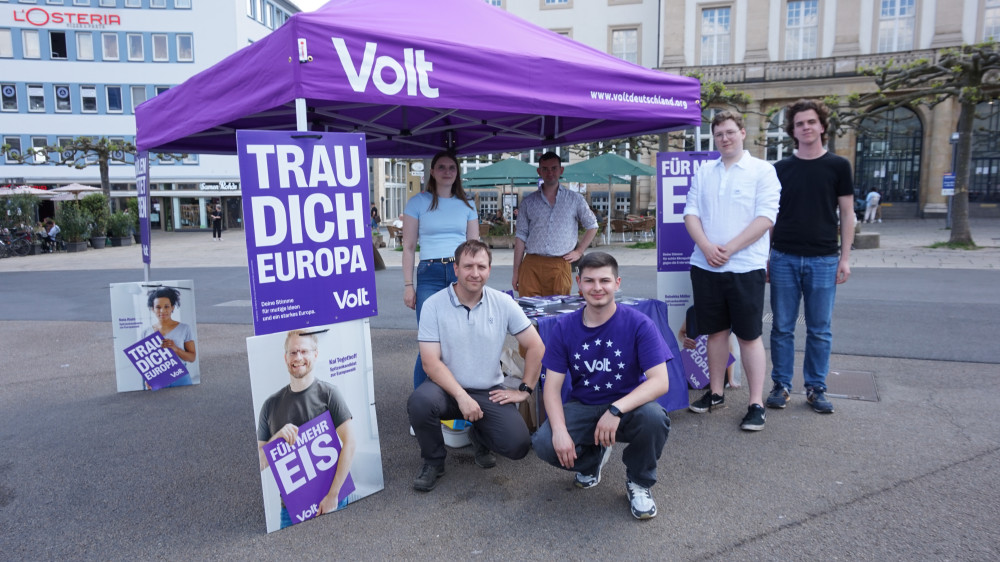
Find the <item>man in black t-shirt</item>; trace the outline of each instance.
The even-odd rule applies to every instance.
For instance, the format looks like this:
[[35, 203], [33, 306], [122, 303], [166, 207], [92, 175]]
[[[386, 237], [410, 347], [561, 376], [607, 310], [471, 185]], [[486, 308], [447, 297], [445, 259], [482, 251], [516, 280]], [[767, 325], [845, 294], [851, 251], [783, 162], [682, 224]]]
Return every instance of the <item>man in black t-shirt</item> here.
[[[268, 398], [261, 408], [258, 424], [258, 448], [261, 471], [267, 469], [267, 461], [263, 451], [263, 445], [277, 439], [285, 439], [290, 446], [296, 442], [299, 427], [329, 409], [342, 446], [334, 478], [329, 492], [319, 504], [317, 516], [333, 511], [346, 504], [346, 499], [338, 506], [339, 493], [349, 474], [356, 446], [351, 429], [352, 415], [339, 391], [332, 385], [324, 381], [316, 380], [312, 372], [314, 363], [318, 356], [318, 343], [316, 334], [294, 329], [286, 335], [284, 358], [290, 377], [290, 383]], [[291, 526], [291, 518], [282, 504], [281, 528]]]
[[[854, 234], [854, 201], [851, 168], [847, 160], [825, 150], [829, 109], [819, 100], [799, 100], [785, 109], [786, 132], [794, 139], [797, 151], [774, 165], [782, 187], [778, 213], [772, 234], [772, 248], [769, 261], [770, 300], [773, 316], [771, 337], [772, 377], [774, 386], [765, 403], [770, 408], [784, 408], [788, 402], [794, 365], [794, 331], [801, 299], [804, 305], [807, 333], [803, 371], [808, 403], [818, 413], [833, 413], [833, 406], [826, 396], [826, 383], [832, 339], [832, 313], [837, 285], [846, 282], [850, 275], [849, 257]], [[838, 243], [838, 210], [840, 238]]]

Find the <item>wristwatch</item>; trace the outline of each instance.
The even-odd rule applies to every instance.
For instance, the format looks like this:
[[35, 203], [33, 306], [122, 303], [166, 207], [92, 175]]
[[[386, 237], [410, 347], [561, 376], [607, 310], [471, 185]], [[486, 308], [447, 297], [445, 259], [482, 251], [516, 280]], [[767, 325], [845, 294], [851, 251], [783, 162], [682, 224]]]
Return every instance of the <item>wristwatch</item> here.
[[530, 395], [533, 393], [533, 389], [524, 383], [523, 382], [519, 385], [518, 390], [526, 392]]
[[623, 417], [623, 412], [617, 407], [612, 404], [608, 407], [607, 411], [613, 415], [619, 418]]

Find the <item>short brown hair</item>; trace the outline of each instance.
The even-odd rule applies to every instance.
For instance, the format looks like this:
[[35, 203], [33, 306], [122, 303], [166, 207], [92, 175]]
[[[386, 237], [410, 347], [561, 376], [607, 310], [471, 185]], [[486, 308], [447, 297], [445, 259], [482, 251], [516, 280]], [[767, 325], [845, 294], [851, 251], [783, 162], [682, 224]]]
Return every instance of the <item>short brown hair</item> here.
[[456, 248], [454, 256], [456, 265], [458, 265], [460, 261], [460, 256], [465, 255], [474, 256], [481, 251], [486, 251], [488, 258], [488, 263], [492, 266], [492, 254], [488, 245], [479, 240], [468, 240], [461, 244]]
[[711, 130], [714, 134], [715, 127], [727, 120], [732, 120], [740, 130], [745, 129], [743, 118], [740, 114], [727, 110], [716, 112], [711, 123]]
[[595, 269], [605, 267], [611, 267], [613, 275], [617, 279], [619, 275], [618, 270], [618, 264], [615, 258], [610, 254], [603, 252], [592, 252], [584, 255], [577, 264], [578, 273], [578, 277], [582, 277], [583, 273], [585, 269]]
[[318, 338], [315, 332], [310, 332], [300, 329], [287, 331], [284, 347], [285, 352], [287, 353], [289, 341], [294, 337], [301, 337], [310, 340], [313, 344], [314, 350], [318, 350]]
[[794, 135], [794, 119], [796, 114], [804, 111], [813, 110], [816, 112], [823, 130], [821, 137], [823, 143], [826, 144], [828, 140], [828, 124], [831, 111], [821, 100], [807, 99], [800, 99], [786, 107], [785, 112], [785, 130], [788, 136], [792, 138], [794, 142], [794, 146], [798, 148], [798, 141]]

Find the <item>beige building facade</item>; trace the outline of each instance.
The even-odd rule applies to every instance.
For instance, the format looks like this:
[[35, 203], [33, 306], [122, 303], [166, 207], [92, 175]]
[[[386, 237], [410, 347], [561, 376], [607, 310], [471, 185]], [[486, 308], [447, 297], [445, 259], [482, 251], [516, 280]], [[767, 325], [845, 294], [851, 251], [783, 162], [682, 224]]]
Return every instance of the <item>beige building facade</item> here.
[[[799, 98], [823, 98], [875, 91], [874, 81], [861, 70], [893, 61], [900, 63], [934, 57], [943, 49], [1000, 37], [1000, 0], [664, 0], [662, 70], [675, 73], [696, 72], [751, 96], [753, 101], [745, 108], [750, 152], [771, 162], [788, 155], [791, 148], [780, 109]], [[861, 127], [833, 137], [830, 148], [849, 159], [854, 166], [856, 194], [861, 198], [872, 186], [882, 193], [887, 216], [912, 217], [944, 214], [947, 200], [941, 193], [942, 177], [952, 169], [952, 138], [958, 119], [958, 105], [947, 101], [932, 109], [924, 107], [901, 108], [865, 119]], [[970, 215], [998, 216], [1000, 104], [984, 103], [978, 108], [970, 190]], [[685, 149], [712, 149], [711, 137], [706, 126], [685, 136]]]

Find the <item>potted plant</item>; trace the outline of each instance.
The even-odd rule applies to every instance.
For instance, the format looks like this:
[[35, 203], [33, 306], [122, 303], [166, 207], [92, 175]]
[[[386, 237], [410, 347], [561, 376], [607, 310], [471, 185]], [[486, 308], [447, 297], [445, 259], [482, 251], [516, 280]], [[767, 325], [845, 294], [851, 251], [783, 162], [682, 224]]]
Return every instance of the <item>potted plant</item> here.
[[121, 211], [116, 211], [109, 216], [108, 223], [108, 234], [112, 247], [128, 246], [132, 244], [132, 218], [129, 213]]
[[488, 235], [484, 238], [483, 242], [488, 244], [492, 248], [514, 248], [514, 241], [515, 237], [511, 230], [510, 224], [505, 223], [500, 223], [489, 226]]
[[92, 226], [90, 240], [93, 248], [98, 249], [105, 247], [108, 221], [110, 215], [108, 199], [103, 193], [93, 193], [81, 199], [80, 203], [84, 211], [91, 216]]
[[136, 244], [141, 243], [141, 234], [139, 221], [138, 204], [138, 198], [131, 198], [127, 200], [126, 209], [127, 213], [132, 221], [130, 231]]
[[93, 218], [76, 202], [66, 202], [60, 206], [57, 216], [56, 222], [60, 229], [60, 234], [66, 244], [67, 252], [77, 252], [86, 250], [87, 241], [90, 237], [90, 226]]

